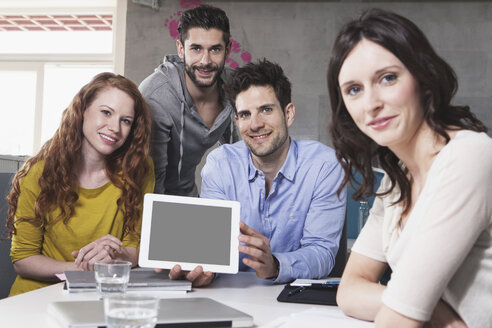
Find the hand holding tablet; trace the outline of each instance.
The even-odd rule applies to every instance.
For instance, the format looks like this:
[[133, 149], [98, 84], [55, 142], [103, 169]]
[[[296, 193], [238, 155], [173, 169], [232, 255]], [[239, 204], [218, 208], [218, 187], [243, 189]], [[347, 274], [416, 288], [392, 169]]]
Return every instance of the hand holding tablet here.
[[201, 266], [197, 266], [196, 268], [191, 271], [185, 271], [181, 270], [181, 265], [177, 264], [170, 270], [169, 274], [169, 278], [173, 280], [185, 279], [191, 282], [193, 287], [199, 287], [209, 285], [213, 280], [215, 276], [215, 273], [208, 271], [203, 271], [203, 268]]
[[276, 278], [279, 273], [279, 264], [277, 259], [272, 255], [269, 239], [243, 222], [241, 222], [240, 225], [241, 236], [239, 236], [239, 241], [245, 244], [239, 246], [239, 250], [243, 253], [249, 255], [249, 259], [248, 257], [243, 258], [243, 263], [256, 271], [257, 276], [261, 278], [268, 279]]

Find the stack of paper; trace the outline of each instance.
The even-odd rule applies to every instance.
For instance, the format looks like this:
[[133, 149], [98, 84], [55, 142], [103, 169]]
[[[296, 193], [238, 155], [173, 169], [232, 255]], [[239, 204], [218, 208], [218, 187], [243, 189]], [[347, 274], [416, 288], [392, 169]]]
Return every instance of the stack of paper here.
[[325, 327], [348, 328], [367, 328], [374, 327], [374, 323], [355, 319], [345, 316], [340, 309], [331, 307], [318, 307], [316, 308], [312, 308], [304, 311], [293, 313], [287, 316], [281, 317], [265, 325], [261, 326], [261, 328], [296, 328], [303, 327], [318, 328]]

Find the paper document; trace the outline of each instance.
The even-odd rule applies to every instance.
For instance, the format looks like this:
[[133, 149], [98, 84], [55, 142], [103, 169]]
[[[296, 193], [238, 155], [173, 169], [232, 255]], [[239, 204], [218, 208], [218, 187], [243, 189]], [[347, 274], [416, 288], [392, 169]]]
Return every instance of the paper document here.
[[290, 284], [292, 286], [310, 286], [314, 284], [337, 284], [340, 282], [340, 278], [326, 278], [324, 279], [297, 279]]
[[66, 277], [64, 273], [59, 273], [54, 275], [61, 281], [65, 281], [66, 279]]
[[370, 328], [374, 327], [374, 323], [360, 320], [345, 316], [340, 309], [331, 307], [324, 307], [322, 308], [313, 308], [303, 311], [291, 314], [287, 316], [281, 317], [265, 325], [263, 325], [259, 328], [297, 328], [301, 327], [320, 328], [332, 327], [341, 328]]

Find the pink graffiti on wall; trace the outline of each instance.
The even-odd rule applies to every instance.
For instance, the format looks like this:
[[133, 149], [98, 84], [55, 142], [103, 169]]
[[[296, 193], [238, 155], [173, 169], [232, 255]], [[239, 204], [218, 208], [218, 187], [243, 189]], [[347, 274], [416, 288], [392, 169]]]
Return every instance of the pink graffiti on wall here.
[[[244, 50], [239, 42], [230, 37], [231, 47], [231, 55], [226, 61], [228, 66], [234, 69], [240, 66], [238, 62], [231, 57], [239, 56], [240, 60], [244, 63], [252, 62], [252, 55], [248, 51]], [[174, 40], [178, 39], [179, 35], [178, 28], [180, 17], [183, 11], [178, 11], [167, 18], [164, 22], [164, 26], [169, 30], [169, 34]], [[201, 1], [199, 0], [180, 0], [179, 2], [182, 9], [190, 9], [200, 5]]]
[[199, 0], [179, 0], [181, 8], [186, 9], [190, 9], [195, 7], [199, 5], [201, 1]]
[[165, 20], [164, 25], [165, 28], [166, 26], [169, 30], [169, 33], [171, 37], [175, 40], [179, 37], [178, 28], [179, 22], [179, 18], [183, 12], [179, 11], [175, 13]]

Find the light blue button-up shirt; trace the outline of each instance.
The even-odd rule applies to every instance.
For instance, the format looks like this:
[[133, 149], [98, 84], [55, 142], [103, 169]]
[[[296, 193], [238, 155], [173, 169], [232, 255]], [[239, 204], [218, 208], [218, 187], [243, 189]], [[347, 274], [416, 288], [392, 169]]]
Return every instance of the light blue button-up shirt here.
[[[343, 179], [343, 171], [336, 158], [334, 150], [316, 141], [296, 141], [291, 139], [289, 151], [284, 164], [275, 177], [268, 195], [265, 199], [265, 175], [253, 163], [248, 149], [243, 141], [230, 145], [221, 146], [210, 153], [202, 172], [201, 197], [208, 198], [239, 201], [241, 205], [241, 220], [248, 225], [269, 239], [272, 252], [280, 263], [279, 274], [275, 282], [284, 283], [297, 278], [320, 278], [328, 275], [333, 268], [345, 217], [346, 201], [345, 189], [338, 198], [337, 190]], [[245, 254], [240, 253], [240, 271], [252, 271], [241, 262]]]

